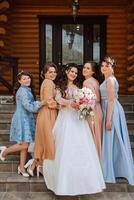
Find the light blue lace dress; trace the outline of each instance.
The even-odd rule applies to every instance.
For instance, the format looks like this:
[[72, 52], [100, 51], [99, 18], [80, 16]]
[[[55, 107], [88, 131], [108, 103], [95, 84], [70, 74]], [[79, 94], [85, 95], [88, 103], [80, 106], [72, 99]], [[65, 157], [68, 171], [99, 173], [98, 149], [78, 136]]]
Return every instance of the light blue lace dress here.
[[117, 81], [114, 77], [114, 100], [112, 116], [111, 125], [112, 123], [112, 129], [111, 131], [107, 131], [105, 127], [106, 126], [106, 122], [108, 103], [107, 98], [108, 100], [107, 84], [107, 80], [106, 80], [101, 84], [100, 88], [101, 94], [102, 108], [104, 116], [103, 132], [102, 151], [102, 163], [103, 171], [105, 182], [114, 183], [116, 182], [116, 177], [123, 177], [127, 179], [130, 184], [134, 185], [134, 167], [131, 149], [128, 132], [126, 121], [123, 108], [122, 107], [118, 100], [118, 92], [119, 86]]
[[17, 143], [28, 142], [30, 143], [34, 141], [35, 123], [34, 115], [33, 113], [38, 111], [38, 110], [42, 105], [43, 104], [39, 101], [35, 101], [31, 92], [31, 88], [30, 88], [26, 86], [21, 86], [18, 90], [16, 94], [16, 110], [13, 116], [11, 124], [10, 133], [10, 141], [16, 141]]

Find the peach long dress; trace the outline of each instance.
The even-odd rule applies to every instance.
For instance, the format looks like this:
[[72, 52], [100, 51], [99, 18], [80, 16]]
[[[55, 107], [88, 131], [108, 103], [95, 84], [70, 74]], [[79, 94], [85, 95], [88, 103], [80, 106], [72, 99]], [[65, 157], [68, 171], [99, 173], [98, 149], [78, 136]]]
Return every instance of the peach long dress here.
[[45, 101], [45, 106], [44, 106], [40, 109], [38, 114], [37, 117], [36, 126], [35, 137], [35, 141], [34, 158], [40, 161], [42, 161], [45, 159], [54, 159], [55, 154], [55, 150], [54, 139], [52, 133], [52, 129], [54, 125], [57, 115], [57, 104], [55, 100], [54, 99], [56, 94], [55, 85], [52, 80], [45, 79], [41, 85], [40, 98]]
[[100, 97], [99, 84], [97, 80], [95, 78], [91, 77], [88, 79], [87, 79], [83, 82], [83, 86], [89, 88], [95, 93], [97, 98], [96, 103], [96, 105], [94, 109], [94, 121], [93, 125], [89, 119], [89, 125], [92, 131], [93, 136], [95, 144], [96, 144], [96, 146], [98, 153], [99, 158], [101, 159], [101, 151], [102, 135], [102, 127], [103, 119], [103, 115], [100, 102]]

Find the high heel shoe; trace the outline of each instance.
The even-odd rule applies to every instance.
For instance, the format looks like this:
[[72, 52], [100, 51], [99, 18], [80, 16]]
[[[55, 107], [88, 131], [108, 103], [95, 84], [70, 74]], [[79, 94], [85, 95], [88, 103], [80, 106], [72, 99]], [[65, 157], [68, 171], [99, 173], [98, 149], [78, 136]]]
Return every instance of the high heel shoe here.
[[34, 176], [33, 169], [31, 168], [34, 161], [34, 159], [30, 159], [24, 166], [24, 168], [26, 168], [29, 175], [33, 177]]
[[25, 172], [22, 172], [20, 168], [20, 166], [18, 166], [18, 174], [24, 176], [25, 177], [29, 177], [29, 174]]
[[[43, 166], [39, 165], [37, 167], [37, 176], [38, 178], [40, 174], [43, 175]], [[41, 169], [41, 170], [40, 171], [40, 169]]]
[[0, 156], [0, 160], [3, 161], [5, 160], [5, 157], [2, 156], [3, 153], [7, 147], [5, 146], [1, 146], [0, 149], [1, 151]]

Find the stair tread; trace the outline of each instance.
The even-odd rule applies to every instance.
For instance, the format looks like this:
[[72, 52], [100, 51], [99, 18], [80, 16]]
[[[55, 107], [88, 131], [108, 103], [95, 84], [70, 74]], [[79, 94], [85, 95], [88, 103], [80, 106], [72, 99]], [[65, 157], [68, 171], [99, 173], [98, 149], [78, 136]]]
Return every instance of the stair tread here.
[[4, 164], [2, 163], [6, 164], [5, 163], [7, 164], [8, 163], [14, 162], [18, 163], [19, 159], [19, 153], [13, 153], [15, 154], [8, 155], [5, 160], [4, 162], [0, 160], [0, 163]]
[[35, 183], [40, 182], [44, 183], [44, 179], [43, 176], [35, 177], [37, 176], [26, 178], [22, 176], [17, 174], [18, 173], [12, 172], [13, 173], [9, 172], [0, 172], [0, 182], [28, 182], [33, 183], [31, 182]]
[[11, 123], [11, 119], [0, 119], [0, 123]]
[[9, 135], [10, 130], [4, 130], [0, 129], [0, 134], [5, 134]]
[[[32, 182], [30, 183], [40, 182], [44, 183], [44, 180], [43, 176], [35, 177], [37, 176], [26, 178], [22, 176], [17, 174], [17, 172], [11, 172], [13, 173], [9, 172], [0, 172], [0, 182], [6, 181], [7, 182]], [[116, 183], [114, 183], [114, 185], [117, 184], [117, 185], [120, 184], [128, 184], [128, 181], [127, 180], [122, 178], [118, 178]], [[111, 183], [106, 184], [109, 185], [113, 183]]]

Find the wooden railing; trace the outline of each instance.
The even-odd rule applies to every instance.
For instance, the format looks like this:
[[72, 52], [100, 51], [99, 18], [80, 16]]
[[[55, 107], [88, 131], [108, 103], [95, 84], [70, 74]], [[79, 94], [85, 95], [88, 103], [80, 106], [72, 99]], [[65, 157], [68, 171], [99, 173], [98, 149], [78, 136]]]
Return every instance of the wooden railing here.
[[8, 93], [12, 94], [14, 85], [15, 85], [17, 75], [18, 71], [18, 58], [10, 56], [4, 55], [5, 54], [0, 54], [0, 83], [2, 83], [2, 85], [8, 89]]

